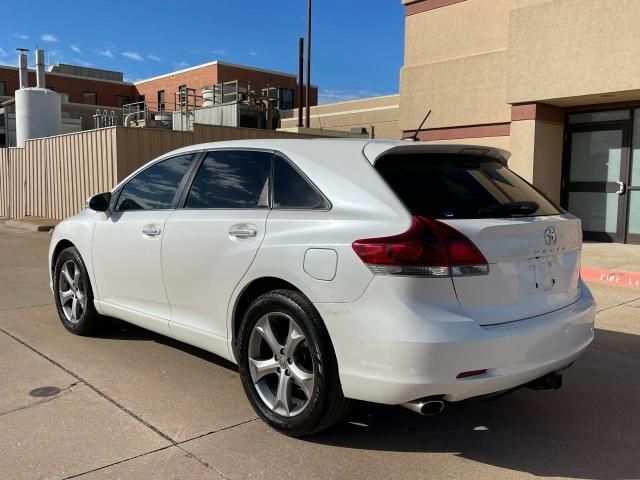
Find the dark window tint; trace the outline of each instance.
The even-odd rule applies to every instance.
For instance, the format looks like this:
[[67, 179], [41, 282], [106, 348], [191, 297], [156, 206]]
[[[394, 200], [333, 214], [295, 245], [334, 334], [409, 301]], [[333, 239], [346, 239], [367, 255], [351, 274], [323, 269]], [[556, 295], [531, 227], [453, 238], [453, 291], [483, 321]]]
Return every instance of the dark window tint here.
[[268, 193], [272, 154], [264, 152], [220, 150], [209, 153], [198, 170], [185, 203], [185, 208], [219, 208], [219, 209], [268, 207]]
[[129, 104], [130, 103], [130, 99], [129, 96], [118, 95], [116, 96], [117, 106], [121, 108], [125, 105]]
[[411, 155], [392, 155], [384, 157], [376, 163], [376, 168], [395, 192], [414, 214], [435, 218], [501, 218], [515, 216], [529, 216], [552, 215], [563, 213], [560, 209], [536, 190], [529, 184], [497, 161], [489, 158], [450, 154], [413, 154]]
[[281, 157], [276, 157], [274, 168], [274, 208], [309, 209], [327, 208], [326, 201], [290, 163]]
[[144, 170], [124, 185], [118, 199], [116, 210], [138, 210], [169, 209], [174, 207], [174, 197], [185, 174], [197, 154], [189, 154], [175, 157], [162, 161]]
[[0, 96], [5, 96], [6, 94], [6, 82], [4, 81], [0, 81]]
[[84, 104], [97, 105], [97, 93], [93, 92], [88, 92], [86, 91], [82, 93], [83, 98], [83, 102]]

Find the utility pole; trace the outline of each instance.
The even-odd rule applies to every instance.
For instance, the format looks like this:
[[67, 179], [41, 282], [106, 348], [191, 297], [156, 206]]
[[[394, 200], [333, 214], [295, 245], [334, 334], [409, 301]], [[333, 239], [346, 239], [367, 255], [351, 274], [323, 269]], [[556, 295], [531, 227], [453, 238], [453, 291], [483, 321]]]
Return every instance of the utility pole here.
[[298, 84], [298, 122], [297, 126], [301, 128], [304, 126], [303, 120], [304, 98], [304, 39], [300, 37], [299, 42], [299, 61]]
[[311, 92], [311, 40], [312, 18], [312, 0], [308, 0], [307, 36], [307, 65], [306, 78], [307, 82], [306, 95], [306, 115], [305, 124], [308, 129], [310, 126], [310, 114]]

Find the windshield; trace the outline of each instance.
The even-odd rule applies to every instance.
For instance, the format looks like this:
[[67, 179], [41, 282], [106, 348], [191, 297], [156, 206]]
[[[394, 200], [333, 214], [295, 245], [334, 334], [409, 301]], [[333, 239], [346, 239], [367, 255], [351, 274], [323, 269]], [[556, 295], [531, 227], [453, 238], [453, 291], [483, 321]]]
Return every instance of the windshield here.
[[401, 154], [385, 156], [377, 161], [375, 167], [413, 214], [439, 219], [456, 218], [462, 219], [481, 218], [499, 218], [553, 215], [562, 214], [562, 210], [528, 183], [497, 161], [490, 158], [456, 154], [426, 154]]

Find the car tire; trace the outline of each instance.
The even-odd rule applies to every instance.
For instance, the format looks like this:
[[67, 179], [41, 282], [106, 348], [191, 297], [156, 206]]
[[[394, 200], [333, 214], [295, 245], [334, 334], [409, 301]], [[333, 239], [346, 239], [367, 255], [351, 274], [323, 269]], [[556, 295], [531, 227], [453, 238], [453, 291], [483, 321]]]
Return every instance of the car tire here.
[[55, 301], [59, 317], [64, 327], [71, 333], [84, 336], [92, 334], [97, 330], [100, 323], [100, 316], [97, 312], [93, 302], [94, 298], [90, 281], [85, 265], [79, 252], [75, 247], [68, 247], [61, 252], [56, 259], [53, 274], [53, 284]]
[[239, 371], [245, 392], [256, 413], [270, 426], [287, 435], [294, 437], [303, 437], [329, 428], [344, 418], [350, 409], [352, 401], [344, 398], [340, 383], [336, 358], [328, 333], [320, 316], [308, 299], [299, 292], [288, 290], [278, 290], [263, 294], [252, 303], [243, 316], [238, 337], [238, 357]]

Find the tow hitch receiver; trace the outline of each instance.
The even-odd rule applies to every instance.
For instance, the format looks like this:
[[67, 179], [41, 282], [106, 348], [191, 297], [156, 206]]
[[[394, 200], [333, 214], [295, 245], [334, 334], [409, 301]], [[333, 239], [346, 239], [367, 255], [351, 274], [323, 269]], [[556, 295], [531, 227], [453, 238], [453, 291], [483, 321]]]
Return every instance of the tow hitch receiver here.
[[551, 373], [546, 375], [526, 384], [526, 387], [531, 389], [538, 390], [549, 390], [551, 389], [556, 390], [562, 387], [562, 374], [555, 372]]

